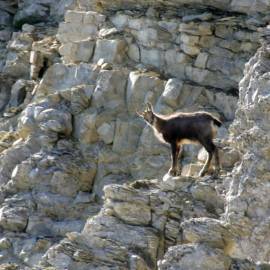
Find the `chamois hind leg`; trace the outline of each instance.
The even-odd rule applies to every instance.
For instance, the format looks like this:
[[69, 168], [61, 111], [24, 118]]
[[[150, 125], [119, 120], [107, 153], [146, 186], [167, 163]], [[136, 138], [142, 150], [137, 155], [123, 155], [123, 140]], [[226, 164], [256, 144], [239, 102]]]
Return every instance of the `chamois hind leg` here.
[[214, 152], [215, 154], [215, 158], [217, 158], [216, 151], [216, 147], [212, 141], [213, 140], [208, 140], [210, 141], [206, 141], [202, 142], [202, 144], [205, 148], [208, 153], [208, 156], [206, 161], [201, 171], [200, 170], [199, 176], [203, 176], [208, 172], [213, 155]]
[[215, 156], [215, 174], [218, 175], [220, 171], [220, 162], [218, 149], [219, 148], [215, 147], [214, 158]]
[[178, 165], [178, 161], [179, 153], [181, 152], [180, 150], [181, 146], [180, 146], [175, 143], [171, 143], [171, 168], [169, 170], [169, 174], [173, 176], [175, 176], [179, 175], [180, 169], [179, 171]]
[[181, 175], [182, 169], [182, 162], [181, 164], [182, 159], [183, 149], [182, 145], [178, 145], [179, 148], [177, 156], [177, 164], [178, 168], [177, 166], [178, 175]]

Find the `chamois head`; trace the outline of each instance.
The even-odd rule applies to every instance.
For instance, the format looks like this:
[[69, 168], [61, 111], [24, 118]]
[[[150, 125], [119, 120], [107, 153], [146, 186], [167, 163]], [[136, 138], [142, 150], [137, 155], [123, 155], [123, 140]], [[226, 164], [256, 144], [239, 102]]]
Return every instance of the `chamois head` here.
[[141, 117], [148, 123], [151, 125], [153, 124], [155, 116], [153, 111], [153, 107], [152, 107], [151, 103], [148, 102], [146, 105], [146, 109], [141, 113], [137, 112], [137, 114]]

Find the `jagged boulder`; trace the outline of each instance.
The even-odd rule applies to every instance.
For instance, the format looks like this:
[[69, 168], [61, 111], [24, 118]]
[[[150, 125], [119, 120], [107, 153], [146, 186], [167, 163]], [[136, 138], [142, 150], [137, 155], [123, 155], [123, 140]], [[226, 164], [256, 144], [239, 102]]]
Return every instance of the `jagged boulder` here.
[[267, 234], [269, 221], [267, 217], [268, 207], [268, 186], [267, 184], [269, 177], [269, 101], [268, 88], [270, 80], [267, 67], [270, 63], [270, 51], [269, 46], [265, 45], [250, 60], [246, 65], [244, 78], [240, 82], [240, 87], [238, 107], [236, 114], [236, 118], [231, 128], [233, 135], [234, 146], [239, 150], [242, 156], [240, 164], [234, 170], [230, 189], [226, 196], [227, 203], [226, 212], [226, 219], [241, 237], [235, 249], [235, 254], [242, 258], [248, 256], [256, 260], [268, 260], [268, 239]]
[[218, 249], [213, 249], [208, 247], [207, 245], [201, 244], [194, 245], [186, 244], [187, 245], [182, 245], [171, 247], [165, 255], [163, 260], [158, 262], [158, 269], [163, 270], [172, 270], [176, 269], [183, 270], [191, 269], [198, 270], [205, 269], [218, 270], [230, 270], [231, 259], [227, 256], [225, 256], [223, 252]]

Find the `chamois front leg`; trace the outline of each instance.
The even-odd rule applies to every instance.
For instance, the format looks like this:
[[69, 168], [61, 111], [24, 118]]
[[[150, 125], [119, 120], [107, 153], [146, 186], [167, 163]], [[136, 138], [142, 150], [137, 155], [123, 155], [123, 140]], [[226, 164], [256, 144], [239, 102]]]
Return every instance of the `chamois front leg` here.
[[181, 170], [179, 169], [178, 162], [178, 158], [181, 151], [181, 146], [176, 144], [177, 143], [171, 143], [171, 167], [169, 171], [169, 174], [173, 176], [176, 176], [181, 174]]
[[202, 169], [199, 174], [201, 177], [205, 175], [209, 170], [210, 164], [214, 153], [215, 155], [215, 160], [218, 164], [217, 165], [219, 168], [219, 159], [217, 149], [213, 142], [210, 140], [208, 141], [203, 143], [203, 145], [207, 151], [208, 152], [208, 156], [206, 161]]
[[200, 177], [204, 176], [208, 171], [209, 169], [213, 154], [210, 152], [208, 152], [208, 156], [206, 161], [202, 169], [199, 174]]

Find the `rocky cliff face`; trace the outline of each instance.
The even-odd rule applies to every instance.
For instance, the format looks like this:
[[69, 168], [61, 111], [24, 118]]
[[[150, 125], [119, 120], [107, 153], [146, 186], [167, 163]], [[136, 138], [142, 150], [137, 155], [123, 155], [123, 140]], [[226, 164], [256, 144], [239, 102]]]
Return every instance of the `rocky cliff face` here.
[[[59, 270], [108, 269], [227, 269], [268, 269], [268, 265], [260, 262], [269, 260], [268, 221], [269, 135], [268, 70], [270, 66], [268, 40], [269, 3], [264, 1], [124, 1], [61, 1], [17, 1], [0, 1], [0, 78], [1, 82], [0, 163], [0, 261], [2, 269], [55, 269]], [[151, 129], [137, 117], [136, 110], [142, 110], [145, 102], [151, 102], [159, 113], [169, 113], [179, 110], [183, 111], [206, 110], [220, 117], [224, 123], [218, 134], [217, 145], [219, 146], [223, 170], [218, 179], [211, 176], [200, 178], [195, 177], [206, 159], [206, 153], [197, 146], [188, 146], [184, 148], [182, 177], [164, 176], [170, 165], [169, 149], [155, 138]]]

